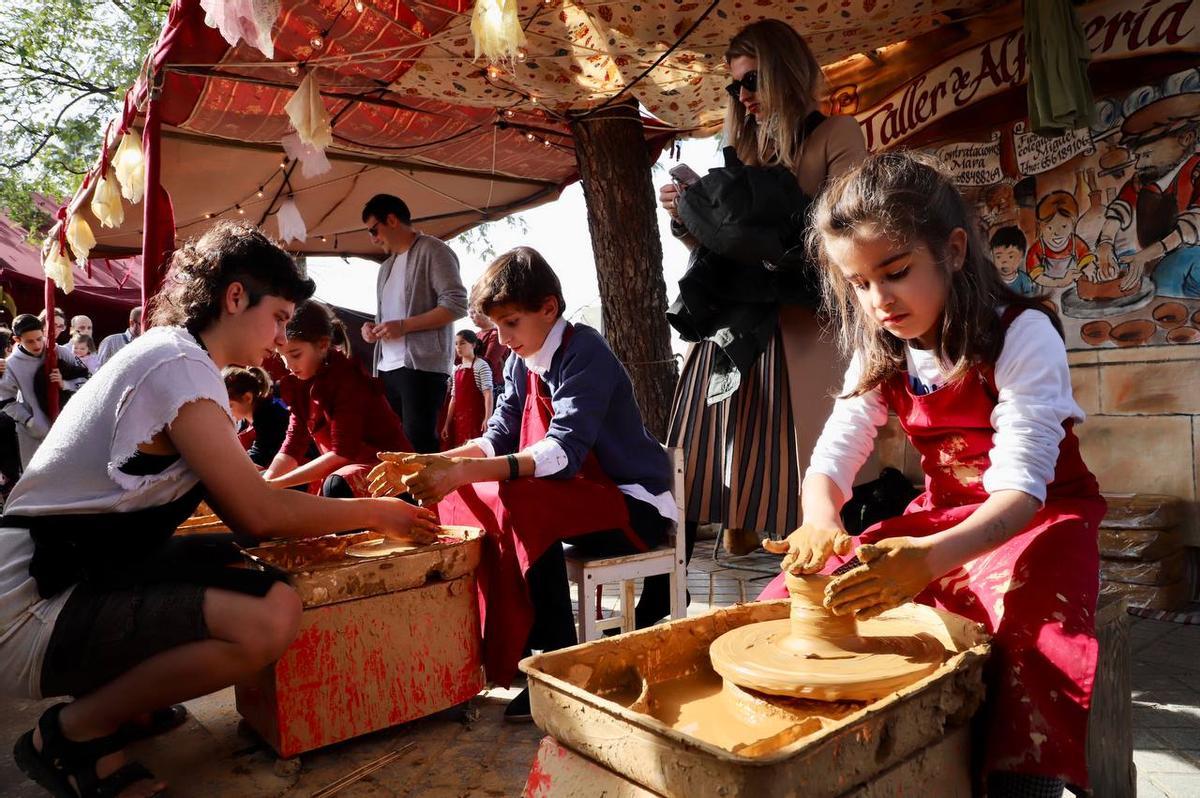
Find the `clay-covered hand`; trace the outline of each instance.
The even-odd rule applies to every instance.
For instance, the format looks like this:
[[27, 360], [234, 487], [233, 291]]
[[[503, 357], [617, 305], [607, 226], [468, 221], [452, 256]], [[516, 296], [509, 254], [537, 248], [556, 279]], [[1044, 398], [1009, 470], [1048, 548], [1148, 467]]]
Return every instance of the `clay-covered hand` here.
[[425, 545], [437, 542], [440, 528], [435, 515], [428, 509], [413, 506], [399, 499], [387, 498], [379, 500], [385, 502], [384, 523], [376, 525], [376, 531], [383, 533], [387, 538]]
[[782, 541], [763, 540], [763, 548], [772, 553], [785, 555], [780, 570], [789, 572], [794, 575], [811, 574], [819, 572], [833, 554], [844, 555], [853, 549], [853, 540], [840, 525], [831, 523], [805, 523]]
[[369, 491], [373, 497], [399, 496], [408, 490], [403, 483], [404, 478], [416, 473], [424, 467], [424, 463], [419, 459], [425, 456], [404, 452], [381, 452], [376, 455], [381, 462], [368, 473]]
[[436, 455], [414, 455], [406, 460], [402, 465], [406, 464], [419, 458], [423, 459], [423, 467], [415, 473], [403, 478], [403, 484], [412, 497], [422, 504], [427, 505], [436, 503], [463, 484], [461, 461], [457, 458], [452, 458]]
[[852, 614], [859, 619], [867, 619], [913, 600], [933, 579], [930, 558], [931, 546], [921, 538], [895, 537], [860, 546], [856, 553], [862, 565], [830, 581], [825, 590], [825, 605], [836, 615]]

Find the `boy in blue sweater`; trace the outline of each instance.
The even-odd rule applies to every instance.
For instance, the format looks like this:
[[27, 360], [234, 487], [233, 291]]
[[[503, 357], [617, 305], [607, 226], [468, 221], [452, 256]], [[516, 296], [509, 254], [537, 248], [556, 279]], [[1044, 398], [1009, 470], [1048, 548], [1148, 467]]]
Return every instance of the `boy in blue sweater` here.
[[[590, 554], [623, 554], [646, 550], [663, 543], [670, 524], [677, 522], [667, 453], [645, 427], [628, 374], [598, 331], [566, 322], [560, 281], [540, 254], [522, 246], [494, 260], [471, 292], [471, 305], [496, 323], [500, 342], [512, 350], [505, 367], [505, 387], [483, 436], [440, 455], [385, 455], [373, 475], [376, 495], [407, 492], [426, 505], [437, 502], [442, 523], [482, 526], [488, 532], [485, 561], [479, 577], [485, 665], [492, 682], [509, 685], [521, 654], [532, 649], [551, 650], [575, 644], [576, 638], [562, 547], [563, 541]], [[666, 578], [648, 580], [637, 609], [639, 627], [665, 616], [669, 602]], [[508, 719], [528, 719], [528, 694], [522, 692], [505, 711]]]

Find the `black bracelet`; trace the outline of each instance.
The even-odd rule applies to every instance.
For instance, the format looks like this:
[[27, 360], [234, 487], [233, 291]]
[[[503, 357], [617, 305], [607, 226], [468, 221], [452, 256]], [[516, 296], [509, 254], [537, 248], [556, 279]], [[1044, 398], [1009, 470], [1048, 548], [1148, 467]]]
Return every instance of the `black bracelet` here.
[[509, 466], [509, 480], [516, 480], [519, 476], [519, 464], [516, 457], [510, 454], [505, 456]]

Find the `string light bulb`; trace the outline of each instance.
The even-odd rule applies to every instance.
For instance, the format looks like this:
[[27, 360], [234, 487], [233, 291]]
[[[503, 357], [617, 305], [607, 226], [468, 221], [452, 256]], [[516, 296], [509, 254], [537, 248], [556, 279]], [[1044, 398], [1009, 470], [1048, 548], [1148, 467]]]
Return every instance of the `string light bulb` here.
[[515, 112], [511, 109], [505, 109], [503, 113], [504, 117], [508, 119], [511, 119], [515, 117]]
[[521, 47], [517, 49], [515, 58], [519, 62], [524, 62], [528, 57], [528, 53], [527, 48]]
[[525, 135], [528, 141], [531, 142], [535, 141], [536, 137], [535, 136], [532, 132], [527, 132]]
[[259, 187], [255, 195], [259, 198], [264, 198], [265, 195], [262, 187]]
[[298, 64], [290, 64], [287, 68], [287, 70], [290, 75], [297, 76], [300, 71]]
[[210, 212], [209, 213], [205, 213], [205, 219], [212, 219], [214, 216], [214, 214]]
[[320, 35], [314, 35], [310, 40], [310, 44], [312, 48], [317, 50], [322, 49], [325, 43], [324, 38]]
[[538, 99], [535, 95], [530, 95], [529, 99], [531, 104], [536, 106], [538, 103]]
[[548, 149], [551, 148], [552, 144], [549, 139], [545, 139], [542, 143], [544, 147], [544, 148]]
[[245, 210], [240, 205], [235, 205], [235, 207], [239, 215], [243, 215], [245, 214]]
[[363, 0], [355, 0], [354, 4], [355, 8], [358, 13], [363, 13], [365, 9], [365, 5]]
[[502, 74], [500, 67], [494, 64], [490, 64], [486, 71], [488, 79], [494, 81], [499, 79]]

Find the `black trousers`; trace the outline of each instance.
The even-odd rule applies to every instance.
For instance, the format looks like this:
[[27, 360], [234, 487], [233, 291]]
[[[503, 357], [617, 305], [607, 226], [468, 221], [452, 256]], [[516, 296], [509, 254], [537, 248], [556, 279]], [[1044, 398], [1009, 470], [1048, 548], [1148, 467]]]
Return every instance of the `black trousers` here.
[[[562, 541], [550, 547], [527, 571], [527, 581], [534, 610], [534, 621], [527, 648], [550, 651], [571, 646], [578, 643], [565, 562], [564, 549]], [[667, 615], [670, 608], [669, 575], [663, 575], [646, 578], [635, 613], [636, 628], [650, 626]], [[625, 496], [632, 529], [648, 547], [656, 547], [666, 539], [669, 523], [650, 504]], [[622, 531], [613, 529], [590, 533], [566, 540], [573, 550], [584, 554], [616, 556], [637, 553]], [[689, 524], [687, 531], [687, 557], [689, 561], [695, 539], [695, 524]]]
[[389, 404], [401, 419], [405, 434], [417, 453], [433, 453], [439, 450], [437, 419], [447, 393], [448, 375], [442, 373], [403, 368], [379, 372]]

